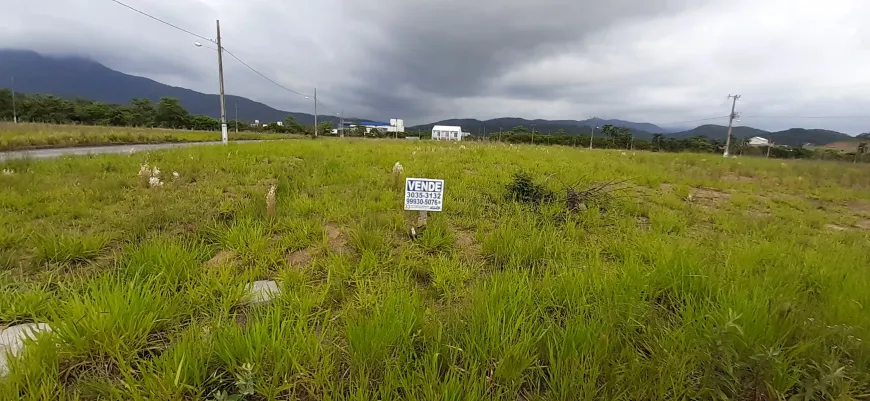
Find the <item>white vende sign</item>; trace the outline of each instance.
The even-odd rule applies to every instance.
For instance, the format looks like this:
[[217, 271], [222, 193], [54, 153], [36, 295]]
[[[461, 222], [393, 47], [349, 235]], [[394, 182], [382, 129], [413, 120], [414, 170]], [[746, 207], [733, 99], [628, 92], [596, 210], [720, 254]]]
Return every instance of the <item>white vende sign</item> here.
[[444, 180], [437, 179], [415, 178], [406, 178], [405, 193], [405, 205], [403, 209], [413, 211], [442, 211], [443, 202]]

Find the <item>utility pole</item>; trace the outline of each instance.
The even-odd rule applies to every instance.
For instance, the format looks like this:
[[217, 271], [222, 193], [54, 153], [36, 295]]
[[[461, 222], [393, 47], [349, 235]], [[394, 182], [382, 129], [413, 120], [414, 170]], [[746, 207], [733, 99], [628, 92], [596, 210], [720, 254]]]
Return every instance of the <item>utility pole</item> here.
[[226, 116], [226, 109], [224, 92], [224, 81], [222, 61], [222, 50], [220, 28], [219, 20], [216, 21], [217, 33], [217, 40], [218, 62], [219, 70], [220, 92], [221, 120], [221, 129], [222, 141], [224, 144], [228, 143], [228, 130]]
[[535, 130], [535, 126], [536, 125], [532, 124], [531, 142], [532, 145], [534, 145]]
[[238, 112], [238, 101], [236, 101], [235, 104], [235, 131], [237, 135], [238, 133], [238, 125], [239, 121]]
[[594, 126], [590, 128], [593, 130], [591, 132], [589, 148], [590, 150], [594, 148], [593, 147], [594, 131], [595, 127]]
[[17, 116], [17, 110], [15, 94], [14, 80], [14, 76], [12, 77], [11, 78], [11, 92], [12, 96], [13, 114], [13, 122], [17, 124], [18, 123]]
[[502, 127], [499, 127], [499, 132], [498, 141], [501, 142], [502, 131]]
[[314, 137], [316, 138], [318, 135], [317, 116], [318, 118], [317, 111], [317, 95], [316, 88], [314, 88]]
[[770, 152], [771, 146], [775, 145], [774, 144], [774, 142], [770, 142], [767, 147], [766, 158], [769, 158], [770, 156]]
[[728, 158], [732, 134], [733, 121], [737, 118], [736, 109], [736, 102], [742, 95], [731, 95], [729, 94], [728, 98], [733, 98], [732, 108], [731, 113], [729, 116], [729, 122], [726, 141], [725, 148], [723, 156]]
[[340, 121], [339, 129], [340, 137], [344, 137], [343, 115], [343, 109], [341, 110]]

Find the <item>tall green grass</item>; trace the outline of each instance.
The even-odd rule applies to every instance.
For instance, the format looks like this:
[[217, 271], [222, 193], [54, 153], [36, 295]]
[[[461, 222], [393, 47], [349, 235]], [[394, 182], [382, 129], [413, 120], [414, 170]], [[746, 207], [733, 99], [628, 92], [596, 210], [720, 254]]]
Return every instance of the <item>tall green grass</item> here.
[[[336, 139], [176, 150], [138, 154], [5, 163], [15, 174], [0, 176], [0, 211], [0, 264], [0, 327], [25, 322], [48, 322], [55, 330], [33, 342], [0, 382], [0, 399], [206, 399], [455, 400], [864, 399], [870, 391], [869, 234], [859, 224], [870, 217], [870, 187], [865, 166], [825, 162], [714, 158], [707, 155], [610, 152], [548, 147]], [[630, 178], [631, 196], [589, 203], [587, 210], [569, 214], [559, 202], [536, 205], [518, 203], [505, 196], [505, 186], [518, 171], [526, 171], [559, 197], [561, 181], [590, 183]], [[418, 215], [401, 210], [402, 194], [392, 186], [391, 167], [397, 160], [405, 166], [406, 175], [446, 179], [445, 212], [430, 214], [427, 226], [415, 239], [408, 233]], [[267, 305], [245, 305], [245, 284], [260, 279], [276, 279], [283, 293]], [[136, 175], [143, 162], [180, 175], [156, 189], [143, 186]], [[266, 216], [265, 191], [277, 181], [276, 216]]]
[[[219, 132], [189, 131], [161, 129], [85, 126], [26, 123], [13, 124], [9, 123], [0, 123], [0, 151], [10, 151], [31, 149], [135, 144], [218, 141], [222, 138]], [[229, 139], [234, 141], [243, 140], [261, 140], [291, 138], [295, 136], [279, 134], [242, 133], [229, 133]]]

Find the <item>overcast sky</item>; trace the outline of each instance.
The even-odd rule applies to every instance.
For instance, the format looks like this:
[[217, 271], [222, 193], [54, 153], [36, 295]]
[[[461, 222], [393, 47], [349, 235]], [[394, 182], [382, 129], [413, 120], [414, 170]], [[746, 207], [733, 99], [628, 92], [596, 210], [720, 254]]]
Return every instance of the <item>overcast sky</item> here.
[[[870, 29], [865, 19], [870, 13], [869, 0], [479, 0], [121, 0], [128, 4], [206, 37], [215, 37], [215, 19], [221, 19], [224, 47], [284, 86], [308, 94], [316, 87], [326, 111], [376, 119], [405, 118], [407, 126], [447, 118], [479, 118], [513, 117], [555, 119], [613, 118], [671, 126], [692, 126], [705, 123], [727, 124], [727, 119], [690, 123], [682, 121], [728, 115], [727, 94], [740, 93], [741, 124], [768, 129], [797, 127], [834, 129], [853, 134], [870, 131]], [[161, 24], [109, 0], [2, 0], [4, 16], [0, 29], [0, 46], [87, 56], [117, 70], [208, 93], [217, 92], [216, 52], [193, 46], [194, 37]], [[230, 58], [225, 58], [226, 90], [286, 110], [312, 112], [311, 102], [277, 87]]]

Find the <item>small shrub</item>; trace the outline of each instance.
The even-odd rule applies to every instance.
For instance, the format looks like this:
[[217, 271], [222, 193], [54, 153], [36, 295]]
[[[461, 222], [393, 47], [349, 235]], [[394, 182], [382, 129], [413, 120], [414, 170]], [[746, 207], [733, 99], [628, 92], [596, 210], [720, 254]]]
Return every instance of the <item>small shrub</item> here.
[[536, 206], [542, 203], [546, 203], [552, 201], [554, 197], [554, 193], [543, 185], [536, 183], [528, 173], [524, 172], [519, 172], [514, 175], [512, 181], [506, 186], [508, 199]]

